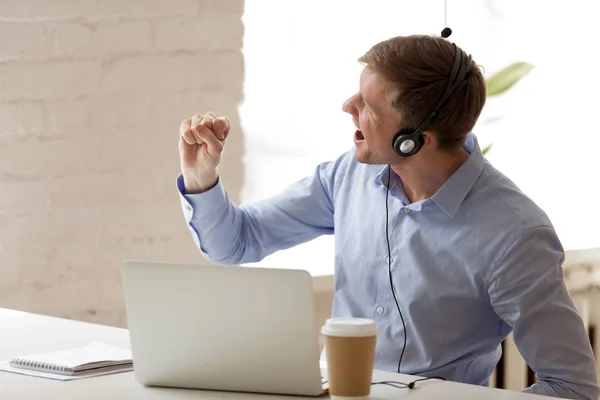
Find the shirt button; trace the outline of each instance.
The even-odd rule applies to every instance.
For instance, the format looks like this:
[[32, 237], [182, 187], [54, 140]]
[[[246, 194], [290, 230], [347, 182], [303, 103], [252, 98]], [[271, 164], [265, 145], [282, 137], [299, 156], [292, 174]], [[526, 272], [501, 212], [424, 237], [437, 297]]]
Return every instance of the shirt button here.
[[378, 314], [383, 314], [384, 310], [385, 309], [381, 306], [378, 306], [376, 310]]
[[186, 204], [185, 209], [189, 211], [191, 211], [192, 210], [191, 206]]
[[407, 214], [411, 211], [410, 210], [409, 208], [405, 208], [403, 209], [406, 214]]
[[392, 258], [388, 256], [385, 258], [385, 262], [388, 264], [390, 264], [392, 262]]

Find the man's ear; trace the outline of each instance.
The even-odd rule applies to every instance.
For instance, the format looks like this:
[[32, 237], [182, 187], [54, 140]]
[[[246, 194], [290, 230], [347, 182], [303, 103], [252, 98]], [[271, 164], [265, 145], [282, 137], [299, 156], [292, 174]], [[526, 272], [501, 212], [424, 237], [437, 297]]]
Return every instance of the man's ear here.
[[422, 132], [423, 140], [424, 138], [423, 148], [432, 149], [437, 149], [438, 145], [438, 141], [436, 136], [434, 132], [429, 130], [426, 130]]

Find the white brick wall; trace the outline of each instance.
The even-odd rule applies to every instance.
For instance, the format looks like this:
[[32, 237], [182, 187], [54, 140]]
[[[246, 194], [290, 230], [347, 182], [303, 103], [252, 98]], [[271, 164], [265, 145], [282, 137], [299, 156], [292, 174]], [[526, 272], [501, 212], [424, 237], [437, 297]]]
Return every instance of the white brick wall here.
[[243, 2], [232, 0], [212, 0], [208, 1], [198, 0], [106, 0], [36, 0], [18, 1], [4, 0], [0, 3], [2, 7], [1, 13], [3, 19], [31, 22], [40, 21], [51, 21], [72, 18], [90, 19], [94, 20], [103, 19], [142, 18], [167, 18], [198, 13], [206, 8], [222, 11], [223, 7], [217, 4], [222, 3], [230, 3], [229, 11], [241, 13], [243, 6], [238, 5]]
[[148, 20], [118, 20], [111, 19], [94, 22], [77, 21], [61, 24], [55, 28], [53, 42], [56, 55], [74, 58], [91, 58], [132, 53], [149, 52], [153, 51], [153, 22]]
[[122, 258], [189, 262], [201, 260], [182, 218], [174, 185], [178, 170], [177, 136], [180, 120], [196, 112], [211, 110], [230, 116], [233, 126], [224, 161], [223, 179], [233, 199], [238, 201], [242, 178], [242, 142], [236, 105], [242, 100], [243, 62], [241, 51], [243, 0], [32, 0], [24, 1], [0, 1], [0, 306], [113, 325], [125, 325], [119, 268]]

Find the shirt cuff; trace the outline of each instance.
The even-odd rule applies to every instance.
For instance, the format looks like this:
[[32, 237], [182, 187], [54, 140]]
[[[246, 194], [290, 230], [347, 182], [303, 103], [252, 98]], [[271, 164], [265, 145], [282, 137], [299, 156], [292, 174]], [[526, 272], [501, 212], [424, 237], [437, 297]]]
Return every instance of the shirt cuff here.
[[196, 194], [186, 194], [182, 174], [177, 177], [177, 187], [185, 219], [189, 222], [193, 219], [199, 220], [222, 216], [226, 212], [229, 200], [220, 178], [218, 178], [217, 184], [212, 188], [204, 192]]

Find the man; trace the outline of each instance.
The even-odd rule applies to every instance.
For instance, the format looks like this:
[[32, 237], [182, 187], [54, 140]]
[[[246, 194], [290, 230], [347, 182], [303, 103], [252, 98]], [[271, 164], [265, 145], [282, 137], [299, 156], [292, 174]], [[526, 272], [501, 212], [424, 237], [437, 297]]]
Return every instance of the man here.
[[492, 167], [483, 157], [472, 130], [485, 103], [486, 83], [477, 65], [462, 50], [443, 38], [420, 35], [388, 39], [372, 47], [360, 60], [364, 64], [358, 92], [345, 102], [342, 109], [351, 115], [357, 129], [354, 135], [355, 147], [334, 161], [319, 164], [313, 176], [300, 180], [275, 197], [239, 207], [231, 203], [221, 183], [217, 170], [230, 127], [228, 120], [210, 113], [196, 115], [181, 124], [179, 144], [182, 174], [177, 180], [186, 220], [201, 254], [214, 262], [232, 264], [255, 262], [276, 251], [302, 243], [324, 234], [336, 234], [334, 315], [372, 318], [379, 328], [375, 368], [481, 385], [486, 384], [501, 355], [500, 343], [511, 331], [522, 354], [539, 379], [527, 392], [577, 399], [597, 399], [599, 392], [591, 347], [581, 319], [565, 287], [561, 267], [565, 253], [547, 216], [504, 175]]

